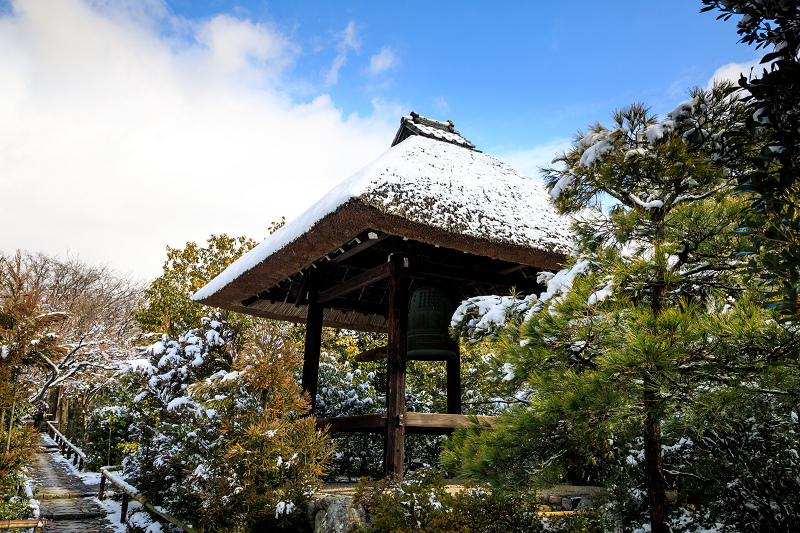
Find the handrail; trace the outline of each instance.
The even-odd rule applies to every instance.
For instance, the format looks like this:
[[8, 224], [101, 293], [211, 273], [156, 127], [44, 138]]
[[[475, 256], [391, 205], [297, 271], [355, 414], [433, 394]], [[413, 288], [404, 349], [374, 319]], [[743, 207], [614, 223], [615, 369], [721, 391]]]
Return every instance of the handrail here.
[[[48, 433], [59, 446], [61, 453], [65, 453], [67, 459], [71, 457], [74, 451], [73, 465], [77, 465], [79, 470], [83, 469], [84, 464], [86, 457], [85, 453], [79, 448], [74, 445], [56, 429], [51, 421], [46, 421], [47, 425], [49, 429]], [[66, 454], [64, 448], [67, 448]]]
[[187, 533], [198, 533], [198, 530], [159, 509], [153, 505], [138, 493], [136, 489], [110, 472], [120, 470], [122, 466], [105, 466], [100, 468], [101, 476], [101, 480], [98, 498], [101, 502], [104, 498], [106, 483], [106, 479], [122, 490], [123, 494], [120, 517], [120, 523], [126, 523], [126, 517], [129, 499], [131, 498], [137, 501], [150, 511], [175, 525]]
[[4, 520], [0, 521], [0, 529], [25, 529], [34, 528], [34, 532], [38, 533], [43, 531], [47, 521], [43, 519], [24, 519], [22, 520]]

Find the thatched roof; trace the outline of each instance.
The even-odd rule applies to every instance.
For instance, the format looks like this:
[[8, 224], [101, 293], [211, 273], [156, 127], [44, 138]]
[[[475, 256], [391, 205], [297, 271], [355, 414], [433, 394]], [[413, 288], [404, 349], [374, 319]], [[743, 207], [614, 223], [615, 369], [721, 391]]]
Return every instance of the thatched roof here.
[[[401, 249], [411, 251], [431, 269], [431, 262], [446, 270], [466, 266], [482, 281], [470, 283], [468, 289], [459, 289], [462, 296], [534, 283], [536, 270], [557, 268], [572, 247], [571, 221], [555, 212], [542, 183], [521, 174], [495, 158], [461, 146], [417, 135], [408, 137], [329, 192], [305, 212], [287, 224], [233, 264], [192, 297], [197, 302], [264, 317], [305, 322], [309, 273], [319, 268], [327, 273], [321, 290], [349, 279], [385, 261], [387, 253]], [[325, 325], [364, 330], [383, 330], [385, 322], [380, 285], [374, 284], [330, 304], [324, 315]], [[461, 274], [459, 279], [467, 279], [469, 274]]]
[[391, 146], [395, 146], [410, 136], [421, 136], [437, 140], [446, 142], [471, 149], [475, 149], [474, 145], [466, 139], [456, 130], [452, 121], [443, 122], [423, 117], [416, 113], [412, 112], [410, 116], [405, 116], [401, 118], [401, 125]]

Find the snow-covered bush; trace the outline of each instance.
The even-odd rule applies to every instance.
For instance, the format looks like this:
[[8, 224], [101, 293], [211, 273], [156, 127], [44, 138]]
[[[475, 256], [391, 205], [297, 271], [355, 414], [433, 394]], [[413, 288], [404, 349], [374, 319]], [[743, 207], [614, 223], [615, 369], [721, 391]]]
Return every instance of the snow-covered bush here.
[[93, 411], [88, 419], [86, 433], [84, 440], [83, 450], [87, 456], [85, 467], [87, 471], [98, 471], [101, 466], [110, 465], [119, 465], [129, 449], [130, 442], [128, 429], [135, 419], [136, 412], [127, 405], [122, 404], [104, 406]]
[[350, 533], [382, 533], [387, 531], [406, 533], [422, 531], [430, 533], [544, 533], [598, 533], [605, 531], [603, 518], [596, 511], [586, 510], [580, 514], [568, 517], [540, 518], [537, 513], [539, 502], [533, 493], [498, 490], [488, 491], [478, 487], [467, 487], [454, 493], [446, 490], [441, 476], [435, 469], [419, 469], [400, 481], [383, 480], [371, 483], [363, 481], [357, 486], [353, 506], [360, 509], [367, 515], [368, 523]]
[[327, 436], [316, 430], [314, 418], [305, 416], [310, 407], [295, 378], [302, 356], [277, 324], [266, 323], [253, 331], [241, 350], [236, 350], [236, 334], [218, 314], [203, 320], [203, 327], [195, 329], [175, 340], [165, 338], [149, 349], [150, 359], [136, 364], [143, 390], [136, 397], [137, 408], [150, 416], [138, 417], [130, 430], [139, 447], [124, 462], [126, 479], [155, 503], [180, 519], [199, 527], [214, 525], [219, 530], [227, 530], [236, 526], [255, 529], [285, 526], [305, 519], [299, 511], [317, 490], [330, 456]]
[[[371, 363], [351, 363], [342, 357], [324, 351], [320, 356], [319, 378], [315, 413], [318, 418], [347, 416], [382, 412], [385, 408], [385, 390], [377, 390], [385, 386], [383, 362]], [[382, 472], [384, 435], [380, 434], [343, 432], [334, 434], [333, 439], [336, 445], [333, 455], [330, 472], [330, 478], [358, 479], [362, 477], [381, 478]], [[406, 462], [412, 469], [421, 466], [438, 465], [439, 446], [442, 437], [434, 435], [408, 435], [406, 439]], [[437, 394], [437, 385], [427, 379], [424, 386], [414, 371], [415, 362], [410, 362], [409, 382], [416, 381], [421, 390], [417, 393], [409, 383], [406, 392], [406, 407], [408, 411], [433, 412], [443, 406], [434, 406], [433, 394]]]

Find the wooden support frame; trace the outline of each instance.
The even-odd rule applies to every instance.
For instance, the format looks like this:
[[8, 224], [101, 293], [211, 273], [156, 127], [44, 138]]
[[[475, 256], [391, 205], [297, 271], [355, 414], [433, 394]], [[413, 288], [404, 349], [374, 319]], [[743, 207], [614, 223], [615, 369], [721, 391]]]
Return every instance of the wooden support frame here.
[[310, 399], [310, 412], [313, 416], [316, 400], [318, 379], [324, 306], [318, 300], [318, 278], [316, 272], [308, 274], [311, 276], [310, 282], [309, 299], [307, 310], [307, 315], [302, 382], [303, 389], [308, 392]]
[[327, 429], [332, 432], [356, 432], [379, 433], [385, 432], [387, 419], [387, 414], [385, 413], [378, 413], [328, 418], [316, 418], [316, 424], [318, 429]]
[[387, 418], [384, 448], [384, 475], [398, 480], [403, 477], [404, 459], [404, 420], [405, 410], [406, 372], [407, 334], [409, 293], [409, 275], [406, 257], [398, 253], [394, 253], [387, 264], [389, 273], [389, 302], [388, 335], [386, 411]]
[[390, 261], [360, 274], [335, 286], [320, 292], [318, 299], [318, 303], [326, 303], [348, 294], [354, 291], [390, 276]]
[[364, 351], [354, 356], [354, 361], [359, 362], [367, 362], [380, 360], [388, 358], [388, 348], [385, 346], [383, 346]]
[[443, 269], [441, 265], [425, 261], [416, 261], [411, 266], [411, 275], [429, 278], [437, 278], [454, 280], [466, 282], [477, 282], [502, 287], [537, 287], [540, 285], [534, 281], [517, 278], [507, 274], [486, 272], [479, 270], [458, 267], [450, 265]]
[[[393, 426], [398, 426], [398, 422], [402, 421], [402, 426], [406, 434], [448, 434], [457, 428], [474, 426], [476, 421], [480, 427], [493, 428], [497, 418], [490, 416], [477, 416], [453, 414], [404, 412], [402, 419], [394, 420]], [[379, 413], [330, 418], [317, 418], [316, 423], [318, 429], [327, 429], [332, 432], [384, 433], [390, 420], [386, 412]]]
[[446, 378], [447, 400], [447, 413], [461, 415], [461, 385], [460, 362], [460, 350], [458, 341], [453, 341], [454, 348], [456, 355], [455, 359], [446, 359]]
[[331, 264], [337, 264], [381, 242], [390, 237], [390, 234], [384, 233], [373, 239], [368, 238], [360, 243], [354, 246], [331, 260]]

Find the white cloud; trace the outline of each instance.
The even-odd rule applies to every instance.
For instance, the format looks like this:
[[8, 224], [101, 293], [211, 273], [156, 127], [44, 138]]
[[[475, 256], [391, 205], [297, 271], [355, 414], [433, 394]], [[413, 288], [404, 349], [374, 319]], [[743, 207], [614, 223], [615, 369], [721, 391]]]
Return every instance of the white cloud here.
[[329, 85], [334, 85], [338, 82], [339, 70], [346, 64], [348, 52], [350, 50], [358, 51], [360, 47], [360, 39], [354, 21], [350, 21], [344, 31], [339, 35], [340, 40], [337, 46], [337, 54], [330, 68], [325, 74], [326, 80]]
[[724, 81], [729, 81], [736, 85], [742, 75], [749, 79], [752, 77], [758, 78], [766, 67], [760, 64], [761, 57], [748, 62], [736, 63], [735, 62], [724, 65], [718, 68], [709, 80], [706, 88], [709, 89], [713, 86], [715, 82]]
[[[299, 82], [288, 78], [287, 67], [297, 58], [298, 48], [275, 27], [223, 15], [199, 22], [174, 19], [162, 3], [104, 2], [101, 9], [83, 0], [18, 0], [12, 4], [12, 12], [0, 17], [0, 207], [0, 250], [11, 252], [17, 248], [64, 254], [67, 247], [88, 261], [109, 263], [115, 268], [150, 276], [157, 274], [164, 259], [164, 245], [181, 246], [188, 240], [203, 241], [213, 232], [264, 238], [270, 221], [296, 215], [334, 185], [387, 149], [397, 126], [394, 107], [377, 101], [371, 116], [343, 116], [326, 93], [299, 104], [281, 88]], [[357, 43], [354, 27], [344, 39], [345, 50]], [[170, 27], [169, 37], [158, 31]]]
[[450, 106], [444, 97], [440, 96], [434, 98], [433, 106], [436, 111], [441, 112], [446, 112], [450, 110]]
[[379, 53], [372, 56], [369, 63], [367, 70], [371, 76], [375, 76], [395, 68], [398, 63], [398, 59], [392, 50], [388, 47], [383, 47]]
[[529, 149], [522, 149], [508, 150], [496, 149], [489, 152], [495, 157], [510, 165], [511, 167], [528, 176], [539, 179], [540, 175], [539, 168], [550, 166], [557, 153], [565, 151], [569, 149], [572, 141], [568, 138], [551, 140], [545, 144], [536, 146]]

